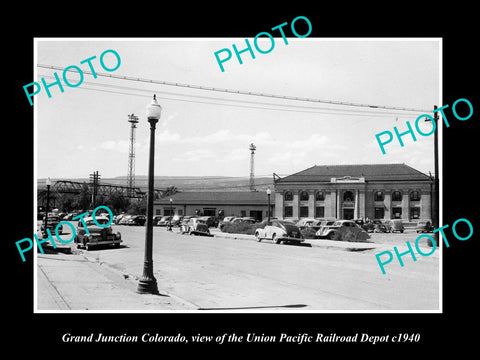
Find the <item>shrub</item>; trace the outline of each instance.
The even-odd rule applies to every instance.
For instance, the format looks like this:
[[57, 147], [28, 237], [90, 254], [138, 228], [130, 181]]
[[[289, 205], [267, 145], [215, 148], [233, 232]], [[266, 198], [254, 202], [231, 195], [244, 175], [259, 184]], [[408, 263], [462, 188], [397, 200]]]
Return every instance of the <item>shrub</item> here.
[[243, 222], [236, 222], [234, 223], [225, 223], [222, 229], [223, 232], [231, 233], [242, 234], [254, 235], [255, 231], [256, 227], [257, 228], [256, 224], [251, 224]]
[[352, 242], [369, 242], [370, 236], [369, 234], [363, 231], [359, 228], [340, 227], [340, 228], [335, 230], [335, 235], [333, 239], [334, 240]]
[[309, 228], [303, 228], [305, 229], [301, 229], [301, 233], [305, 240], [306, 239], [313, 239], [315, 238], [316, 230]]

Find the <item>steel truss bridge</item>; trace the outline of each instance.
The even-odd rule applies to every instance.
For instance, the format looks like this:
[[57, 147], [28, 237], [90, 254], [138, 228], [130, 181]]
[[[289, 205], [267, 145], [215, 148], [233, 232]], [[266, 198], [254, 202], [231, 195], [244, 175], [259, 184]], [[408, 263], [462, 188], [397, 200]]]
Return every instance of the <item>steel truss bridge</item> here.
[[[64, 180], [58, 180], [51, 186], [49, 195], [50, 199], [50, 203], [55, 202], [56, 197], [55, 195], [60, 193], [79, 194], [83, 191], [87, 190], [89, 194], [94, 194], [94, 183], [79, 182]], [[102, 183], [98, 183], [95, 190], [96, 196], [107, 196], [115, 193], [128, 198], [141, 198], [146, 197], [147, 193], [136, 186], [132, 188], [127, 186], [117, 185]], [[176, 187], [171, 186], [165, 189], [154, 189], [154, 199], [157, 200], [174, 194], [178, 191]], [[38, 204], [42, 204], [46, 203], [47, 188], [39, 188], [37, 194]]]

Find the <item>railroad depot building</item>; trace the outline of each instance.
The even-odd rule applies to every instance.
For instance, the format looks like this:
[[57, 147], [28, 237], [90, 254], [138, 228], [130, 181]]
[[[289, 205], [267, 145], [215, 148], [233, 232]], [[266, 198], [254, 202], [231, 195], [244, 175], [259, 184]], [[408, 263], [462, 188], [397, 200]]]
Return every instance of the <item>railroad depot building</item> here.
[[[154, 201], [154, 214], [167, 216], [171, 214], [182, 215], [193, 215], [197, 212], [205, 216], [218, 216], [222, 211], [224, 216], [252, 217], [259, 221], [268, 217], [268, 197], [266, 191], [190, 191], [188, 192], [179, 192], [171, 196]], [[272, 217], [274, 206], [274, 197], [272, 190], [271, 201]]]
[[422, 219], [432, 219], [432, 200], [433, 182], [430, 177], [411, 167], [404, 164], [371, 164], [369, 165], [327, 165], [315, 166], [291, 175], [275, 179], [275, 208], [274, 217], [289, 219], [330, 217], [340, 219], [402, 219], [407, 222]]

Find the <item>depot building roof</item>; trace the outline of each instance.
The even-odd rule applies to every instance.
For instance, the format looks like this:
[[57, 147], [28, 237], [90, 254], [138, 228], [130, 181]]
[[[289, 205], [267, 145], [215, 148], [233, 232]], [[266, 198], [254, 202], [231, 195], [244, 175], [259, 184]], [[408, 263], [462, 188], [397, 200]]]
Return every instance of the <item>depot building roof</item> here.
[[335, 178], [353, 177], [362, 178], [367, 182], [376, 181], [431, 181], [431, 177], [405, 164], [396, 164], [389, 164], [335, 165], [316, 165], [294, 174], [276, 180], [276, 183], [305, 182], [330, 182]]
[[[155, 204], [162, 205], [166, 205], [170, 203], [170, 197], [173, 201], [173, 204], [206, 205], [210, 204], [215, 205], [268, 205], [268, 197], [266, 191], [187, 191], [183, 192], [179, 192], [169, 197], [166, 197], [155, 201]], [[271, 205], [274, 201], [274, 196], [271, 196]]]

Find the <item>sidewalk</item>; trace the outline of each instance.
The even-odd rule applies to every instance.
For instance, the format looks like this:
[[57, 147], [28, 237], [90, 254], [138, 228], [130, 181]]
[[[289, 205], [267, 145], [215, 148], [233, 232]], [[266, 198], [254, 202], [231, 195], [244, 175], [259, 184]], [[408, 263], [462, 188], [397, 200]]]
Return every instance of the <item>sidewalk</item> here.
[[136, 310], [141, 309], [145, 311], [166, 310], [196, 310], [195, 306], [186, 302], [163, 291], [159, 288], [160, 295], [139, 294], [135, 292], [138, 284], [138, 279], [132, 279], [127, 275], [120, 272], [107, 265], [96, 262], [82, 255], [69, 255], [58, 253], [54, 255], [46, 254], [38, 254], [37, 261], [37, 312], [46, 312], [64, 310], [82, 311], [87, 310], [101, 311], [110, 310]]

